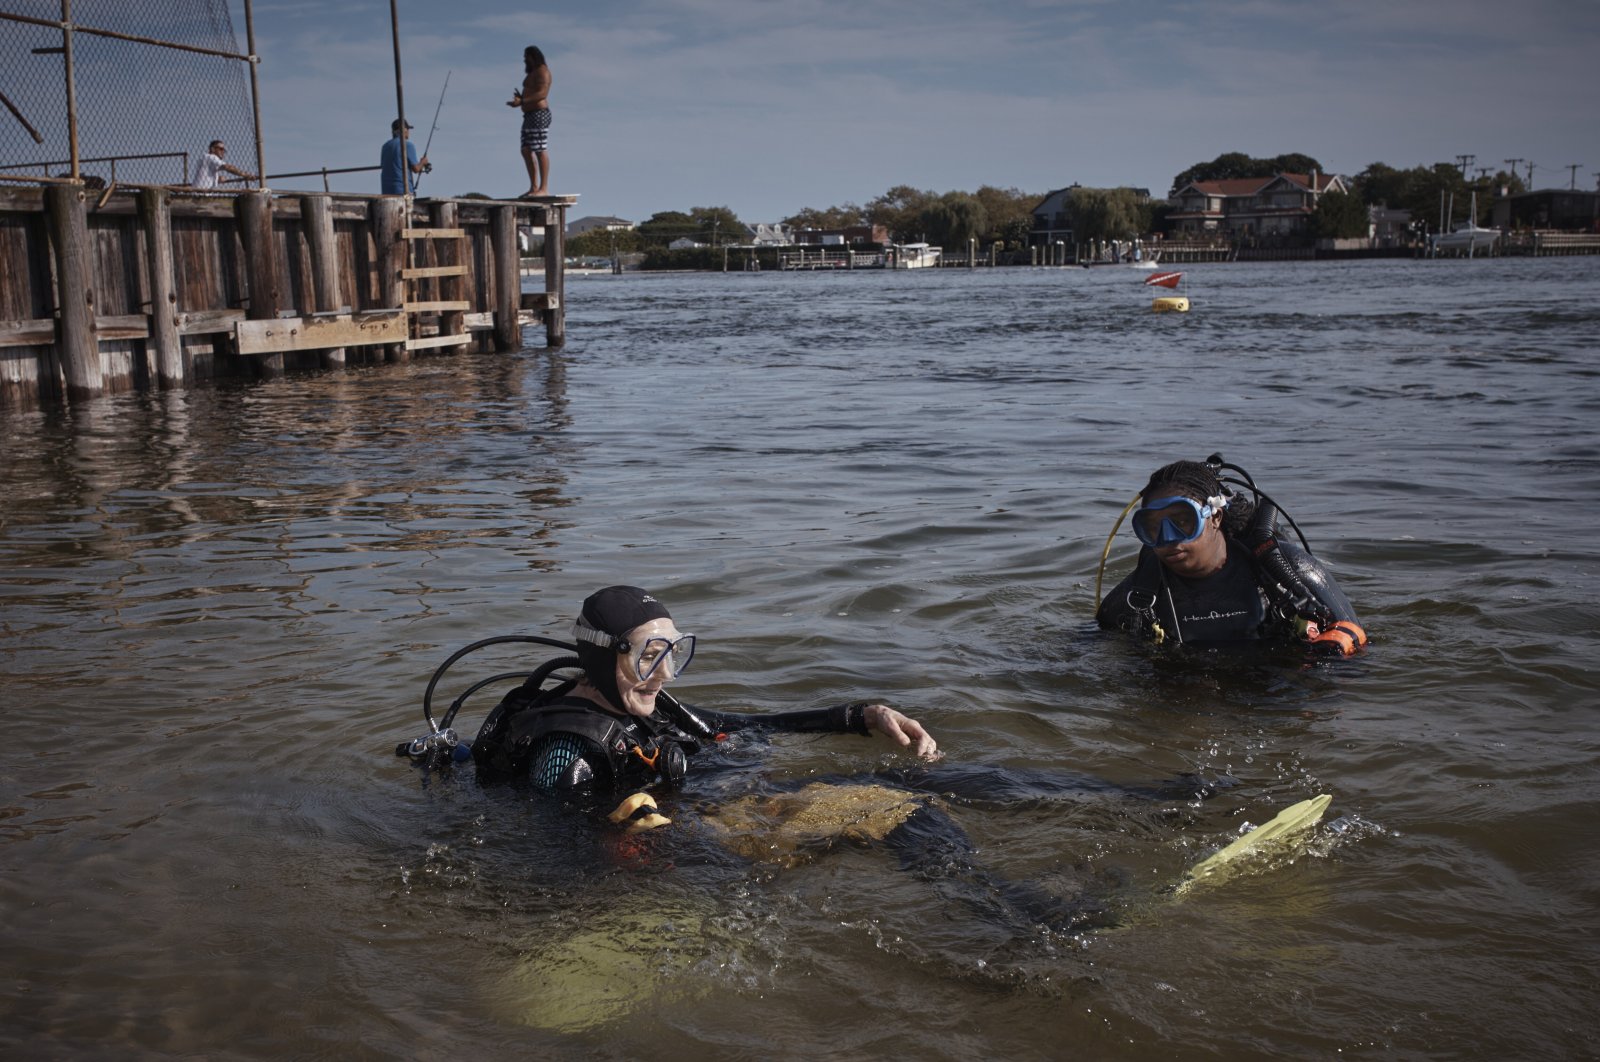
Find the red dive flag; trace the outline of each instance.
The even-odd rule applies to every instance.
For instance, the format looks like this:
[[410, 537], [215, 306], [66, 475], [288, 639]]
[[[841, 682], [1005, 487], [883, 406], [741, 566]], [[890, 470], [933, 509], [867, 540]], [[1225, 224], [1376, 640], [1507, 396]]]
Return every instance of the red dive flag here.
[[1182, 272], [1162, 272], [1153, 274], [1144, 281], [1146, 285], [1157, 285], [1175, 289], [1183, 275]]

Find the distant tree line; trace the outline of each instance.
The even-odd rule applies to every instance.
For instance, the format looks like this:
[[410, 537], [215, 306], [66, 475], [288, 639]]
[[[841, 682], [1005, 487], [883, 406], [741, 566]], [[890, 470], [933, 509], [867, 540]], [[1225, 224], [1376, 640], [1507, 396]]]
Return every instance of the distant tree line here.
[[798, 228], [833, 229], [867, 225], [882, 225], [893, 243], [925, 242], [946, 247], [958, 247], [973, 239], [986, 246], [997, 242], [1007, 247], [1021, 247], [1032, 225], [1031, 212], [1041, 195], [988, 185], [981, 186], [974, 192], [955, 191], [939, 193], [899, 184], [862, 206], [853, 203], [822, 209], [807, 207], [782, 220]]
[[[826, 208], [805, 207], [781, 221], [797, 228], [833, 230], [881, 224], [893, 243], [925, 242], [951, 249], [963, 248], [970, 240], [1007, 249], [1025, 248], [1032, 225], [1032, 211], [1044, 195], [984, 184], [973, 192], [935, 192], [900, 184], [862, 205], [850, 202]], [[1478, 190], [1478, 221], [1487, 220], [1493, 193], [1505, 185], [1513, 195], [1524, 191], [1524, 182], [1514, 173], [1500, 171], [1491, 178], [1469, 181], [1461, 169], [1447, 162], [1401, 170], [1378, 161], [1350, 179], [1350, 192], [1323, 194], [1313, 220], [1313, 233], [1323, 237], [1365, 237], [1371, 205], [1403, 209], [1430, 228], [1437, 227], [1441, 205], [1454, 201], [1453, 217], [1465, 217], [1472, 190]], [[570, 239], [566, 249], [575, 256], [664, 252], [671, 242], [686, 237], [712, 248], [748, 242], [745, 225], [730, 208], [719, 206], [658, 212], [628, 231], [595, 230]], [[1171, 208], [1161, 201], [1150, 201], [1131, 188], [1074, 188], [1066, 206], [1076, 241], [1132, 239], [1161, 229]], [[1195, 181], [1272, 177], [1279, 173], [1328, 173], [1316, 158], [1299, 152], [1258, 158], [1241, 152], [1229, 152], [1193, 165], [1175, 175], [1170, 194]]]
[[[1031, 212], [1041, 195], [985, 185], [973, 192], [936, 193], [901, 184], [861, 206], [853, 203], [822, 209], [807, 207], [781, 220], [792, 227], [830, 230], [881, 224], [893, 243], [925, 241], [940, 246], [959, 246], [974, 238], [984, 246], [997, 242], [1009, 247], [1024, 247], [1032, 223]], [[570, 239], [567, 249], [574, 256], [661, 251], [674, 241], [686, 237], [708, 246], [746, 243], [747, 235], [744, 223], [727, 207], [695, 207], [687, 212], [661, 211], [626, 233], [595, 230]]]

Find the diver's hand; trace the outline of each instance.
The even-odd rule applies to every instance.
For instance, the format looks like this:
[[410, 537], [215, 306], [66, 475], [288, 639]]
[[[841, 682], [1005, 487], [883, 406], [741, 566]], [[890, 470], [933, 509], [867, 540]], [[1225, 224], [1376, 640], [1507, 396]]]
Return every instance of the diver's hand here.
[[863, 717], [869, 730], [887, 737], [901, 746], [911, 750], [921, 759], [931, 761], [941, 758], [936, 741], [919, 722], [894, 709], [882, 704], [869, 704], [863, 710]]

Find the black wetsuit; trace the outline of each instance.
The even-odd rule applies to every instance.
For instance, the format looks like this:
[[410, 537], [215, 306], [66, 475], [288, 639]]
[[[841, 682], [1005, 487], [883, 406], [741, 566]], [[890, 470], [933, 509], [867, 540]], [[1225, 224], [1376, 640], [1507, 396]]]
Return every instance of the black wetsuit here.
[[[1063, 897], [1028, 881], [1013, 881], [986, 868], [969, 838], [936, 795], [969, 803], [1011, 805], [1122, 797], [1150, 800], [1191, 800], [1209, 793], [1192, 780], [1172, 783], [1167, 787], [1123, 787], [1075, 773], [1012, 771], [967, 764], [944, 769], [912, 768], [867, 783], [903, 790], [916, 809], [879, 839], [898, 856], [903, 868], [925, 877], [955, 919], [978, 915], [1031, 940], [1039, 924], [1061, 933], [1117, 922], [1117, 909], [1098, 895], [1100, 885], [1089, 881], [1081, 894]], [[690, 756], [704, 745], [659, 711], [649, 717], [624, 717], [602, 711], [591, 701], [573, 696], [571, 681], [548, 691], [523, 686], [509, 693], [487, 718], [471, 748], [482, 780], [514, 782], [604, 813], [622, 793], [638, 792], [662, 780], [672, 748]], [[691, 709], [715, 734], [755, 730], [790, 732], [868, 734], [862, 702], [830, 708], [752, 715]]]
[[1242, 542], [1229, 537], [1224, 567], [1214, 574], [1193, 580], [1167, 570], [1151, 547], [1142, 547], [1136, 568], [1103, 598], [1096, 613], [1099, 626], [1153, 637], [1186, 644], [1267, 640], [1289, 642], [1305, 639], [1294, 618], [1312, 613], [1325, 624], [1338, 620], [1355, 621], [1354, 609], [1318, 559], [1296, 546], [1279, 540], [1275, 543], [1277, 574], [1265, 571]]
[[[534, 788], [549, 793], [607, 795], [638, 790], [662, 778], [674, 783], [682, 778], [687, 758], [700, 750], [706, 739], [693, 737], [659, 710], [647, 718], [609, 714], [590, 701], [571, 695], [575, 684], [569, 682], [545, 692], [523, 686], [507, 695], [485, 721], [472, 745], [473, 758], [485, 780], [524, 780]], [[862, 702], [829, 708], [764, 714], [748, 714], [691, 709], [712, 733], [723, 734], [752, 729], [794, 732], [868, 734]]]

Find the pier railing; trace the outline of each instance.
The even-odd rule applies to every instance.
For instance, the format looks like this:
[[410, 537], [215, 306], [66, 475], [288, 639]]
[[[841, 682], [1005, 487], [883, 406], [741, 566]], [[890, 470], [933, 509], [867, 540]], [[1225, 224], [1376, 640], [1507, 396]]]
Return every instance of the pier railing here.
[[1508, 255], [1545, 256], [1600, 254], [1600, 233], [1581, 233], [1547, 230], [1523, 230], [1510, 232], [1502, 242], [1501, 252]]
[[860, 251], [839, 247], [794, 247], [779, 251], [778, 262], [780, 270], [845, 270], [884, 267], [884, 257], [881, 251]]
[[[176, 162], [175, 172], [169, 174], [172, 184], [184, 184], [188, 181], [190, 152], [185, 151], [175, 151], [103, 156], [77, 159], [80, 165], [109, 163], [109, 183], [114, 185], [120, 181], [116, 163], [134, 161], [167, 160]], [[32, 181], [41, 176], [54, 176], [73, 180], [70, 172], [57, 174], [50, 172], [58, 167], [71, 164], [72, 159], [58, 159], [33, 163], [11, 164], [0, 167], [0, 179], [18, 179]], [[39, 174], [25, 172], [39, 169]]]

